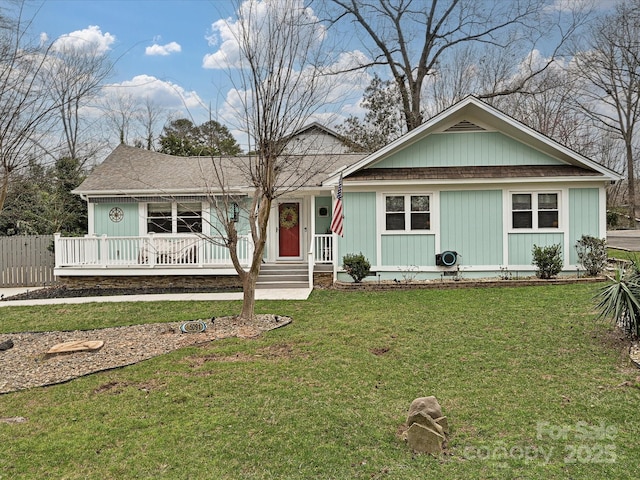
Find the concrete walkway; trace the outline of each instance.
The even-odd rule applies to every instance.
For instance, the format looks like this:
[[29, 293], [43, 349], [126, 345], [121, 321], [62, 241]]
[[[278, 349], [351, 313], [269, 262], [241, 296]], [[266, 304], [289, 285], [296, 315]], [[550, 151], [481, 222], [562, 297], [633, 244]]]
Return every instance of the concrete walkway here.
[[[242, 300], [243, 293], [239, 292], [232, 293], [203, 293], [169, 294], [129, 295], [65, 298], [39, 299], [0, 301], [0, 307], [13, 306], [28, 306], [62, 304], [73, 304], [97, 302], [103, 303], [114, 302], [146, 302], [169, 301], [209, 301], [232, 300]], [[256, 300], [307, 300], [312, 290], [308, 288], [287, 288], [283, 289], [256, 289]], [[29, 291], [37, 291], [38, 287], [24, 288], [0, 288], [0, 296], [8, 297]]]

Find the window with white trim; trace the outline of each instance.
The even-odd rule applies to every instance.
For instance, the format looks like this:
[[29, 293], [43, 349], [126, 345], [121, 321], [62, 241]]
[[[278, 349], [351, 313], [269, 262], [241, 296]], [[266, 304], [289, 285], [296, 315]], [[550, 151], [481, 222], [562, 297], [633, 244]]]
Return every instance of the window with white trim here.
[[411, 231], [430, 230], [430, 195], [403, 194], [396, 194], [384, 196], [385, 206], [385, 231]]
[[555, 229], [559, 228], [559, 196], [558, 192], [540, 193], [519, 192], [511, 194], [512, 225], [512, 229], [544, 229], [548, 228]]
[[202, 207], [201, 203], [187, 203], [164, 202], [160, 203], [151, 203], [147, 204], [147, 233], [162, 233], [169, 234], [202, 232]]

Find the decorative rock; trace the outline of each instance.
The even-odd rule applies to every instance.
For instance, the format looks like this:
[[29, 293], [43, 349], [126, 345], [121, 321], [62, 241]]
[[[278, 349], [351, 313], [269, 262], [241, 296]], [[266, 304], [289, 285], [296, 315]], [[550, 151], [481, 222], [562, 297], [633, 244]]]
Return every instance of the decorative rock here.
[[409, 445], [415, 452], [433, 454], [438, 454], [442, 453], [442, 448], [445, 437], [424, 426], [417, 423], [413, 423], [406, 432], [406, 439]]
[[434, 420], [438, 425], [442, 427], [444, 434], [448, 435], [449, 433], [449, 428], [448, 421], [446, 416], [445, 416], [438, 418], [434, 419]]
[[14, 342], [10, 339], [7, 340], [0, 343], [0, 351], [5, 351], [10, 349], [14, 346]]
[[95, 350], [99, 349], [104, 345], [104, 341], [78, 340], [73, 341], [65, 342], [54, 345], [48, 350], [46, 354], [66, 353], [70, 352], [87, 351]]
[[408, 417], [410, 417], [416, 413], [421, 412], [429, 416], [433, 419], [439, 418], [443, 416], [441, 408], [435, 396], [428, 396], [415, 399], [410, 405], [409, 410]]
[[437, 400], [434, 396], [416, 398], [411, 404], [409, 410], [406, 424], [408, 428], [403, 435], [403, 438], [408, 444], [412, 450], [419, 453], [438, 454], [442, 453], [443, 448], [446, 444], [446, 435], [449, 431], [449, 425], [446, 417], [442, 415], [442, 410]]
[[444, 432], [443, 427], [440, 425], [431, 417], [422, 412], [418, 412], [408, 417], [407, 425], [419, 424], [443, 436]]
[[12, 424], [23, 423], [27, 422], [27, 419], [23, 417], [9, 417], [7, 418], [0, 418], [0, 423], [5, 423]]

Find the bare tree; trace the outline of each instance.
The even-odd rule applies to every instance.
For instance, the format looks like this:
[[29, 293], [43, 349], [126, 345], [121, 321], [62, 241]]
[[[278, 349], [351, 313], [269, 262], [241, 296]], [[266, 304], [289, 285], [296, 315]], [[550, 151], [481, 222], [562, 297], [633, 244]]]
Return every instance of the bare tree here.
[[[254, 317], [255, 287], [263, 258], [270, 214], [274, 200], [298, 188], [327, 166], [308, 158], [292, 157], [284, 154], [288, 136], [308, 123], [313, 113], [326, 104], [331, 92], [330, 77], [323, 76], [326, 57], [322, 50], [323, 30], [311, 10], [307, 9], [300, 0], [283, 0], [279, 2], [261, 2], [250, 0], [237, 4], [237, 20], [229, 27], [238, 45], [238, 59], [234, 63], [239, 77], [236, 84], [239, 108], [238, 115], [242, 120], [242, 128], [252, 140], [251, 150], [256, 153], [246, 157], [230, 158], [226, 168], [221, 168], [224, 162], [212, 158], [217, 174], [215, 190], [222, 190], [223, 195], [213, 197], [211, 203], [221, 224], [219, 228], [224, 235], [234, 267], [242, 281], [244, 296], [240, 318], [246, 321]], [[254, 246], [249, 270], [243, 268], [238, 252], [238, 236], [237, 225], [230, 214], [234, 206], [242, 200], [234, 190], [228, 174], [234, 170], [250, 188], [249, 198], [245, 197], [251, 239]]]
[[90, 142], [84, 140], [90, 133], [90, 125], [86, 124], [88, 116], [83, 110], [94, 99], [101, 93], [104, 80], [111, 74], [112, 64], [109, 58], [94, 44], [89, 43], [80, 47], [74, 44], [67, 44], [60, 39], [53, 43], [52, 50], [46, 69], [46, 83], [58, 111], [58, 116], [62, 130], [64, 150], [57, 156], [83, 160], [93, 155], [94, 151], [90, 151]]
[[138, 99], [131, 94], [117, 89], [115, 92], [109, 94], [104, 98], [102, 107], [107, 127], [111, 131], [117, 135], [119, 144], [128, 145], [132, 126], [136, 119], [140, 117], [141, 113], [141, 109]]
[[137, 122], [141, 128], [143, 141], [142, 143], [144, 148], [148, 150], [156, 150], [154, 145], [159, 123], [166, 115], [166, 113], [160, 105], [148, 97], [146, 97], [144, 103], [137, 116]]
[[51, 114], [55, 107], [50, 98], [42, 75], [49, 51], [47, 47], [32, 42], [27, 38], [28, 22], [23, 23], [22, 16], [23, 2], [17, 2], [13, 17], [8, 17], [0, 10], [0, 168], [0, 213], [3, 209], [12, 175], [29, 164], [30, 160], [34, 158], [34, 152], [40, 133], [44, 130], [43, 125], [51, 118]]
[[[362, 66], [387, 65], [400, 94], [407, 130], [412, 130], [423, 122], [423, 91], [426, 79], [435, 74], [454, 59], [453, 54], [467, 45], [489, 45], [513, 52], [517, 46], [531, 50], [538, 42], [555, 34], [558, 39], [558, 43], [550, 62], [563, 44], [583, 22], [585, 17], [578, 11], [558, 21], [552, 21], [548, 2], [541, 0], [506, 1], [502, 0], [479, 1], [475, 0], [432, 0], [427, 2], [410, 0], [331, 0], [339, 9], [333, 17], [350, 19], [363, 30], [364, 42], [372, 59], [371, 64]], [[525, 89], [529, 78], [544, 70], [549, 65], [543, 65], [528, 77], [514, 81], [513, 69], [518, 63], [514, 56], [492, 87], [480, 92], [483, 97], [505, 95]]]
[[583, 94], [576, 100], [583, 111], [587, 114], [604, 130], [615, 133], [624, 144], [628, 191], [629, 215], [633, 218], [638, 218], [635, 182], [634, 150], [638, 149], [636, 134], [640, 119], [640, 0], [629, 0], [619, 4], [613, 14], [604, 16], [594, 24], [590, 38], [590, 48], [586, 51], [577, 53], [575, 57], [575, 72], [584, 82]]

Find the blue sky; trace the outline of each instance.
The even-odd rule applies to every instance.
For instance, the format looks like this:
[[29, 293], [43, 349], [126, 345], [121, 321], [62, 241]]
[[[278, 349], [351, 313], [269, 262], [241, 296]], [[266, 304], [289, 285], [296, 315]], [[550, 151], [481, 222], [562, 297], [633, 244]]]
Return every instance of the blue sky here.
[[[28, 0], [27, 7], [22, 19], [32, 20], [30, 32], [34, 37], [45, 36], [49, 42], [65, 36], [67, 41], [90, 40], [102, 46], [115, 62], [114, 75], [108, 80], [112, 87], [105, 92], [125, 91], [139, 98], [146, 97], [160, 105], [175, 118], [191, 116], [196, 124], [208, 120], [207, 110], [210, 105], [214, 118], [228, 125], [242, 145], [241, 135], [232, 124], [228, 102], [232, 89], [227, 69], [204, 68], [205, 57], [230, 50], [224, 40], [225, 28], [232, 24], [235, 14], [231, 0]], [[369, 84], [372, 72], [362, 72], [344, 77], [336, 89], [342, 100], [339, 116], [313, 118], [333, 127], [348, 115], [363, 113], [358, 103], [364, 89]], [[353, 29], [340, 32], [331, 31], [330, 44], [335, 44], [343, 53], [334, 60], [344, 67], [353, 65], [357, 58], [363, 59], [362, 47], [348, 35], [354, 35]], [[592, 0], [548, 0], [559, 5], [581, 4]], [[611, 6], [616, 0], [600, 0], [599, 7]]]
[[228, 83], [225, 72], [202, 68], [203, 57], [214, 50], [208, 43], [207, 36], [211, 34], [212, 23], [222, 18], [228, 18], [233, 12], [228, 1], [220, 0], [47, 0], [32, 3], [33, 8], [39, 6], [39, 10], [29, 9], [35, 15], [32, 28], [34, 34], [46, 33], [50, 40], [69, 34], [86, 35], [90, 26], [97, 27], [99, 35], [113, 37], [109, 46], [112, 58], [116, 59], [115, 74], [111, 81], [115, 83], [130, 81], [136, 76], [145, 75], [182, 87], [185, 91], [197, 93], [205, 103], [216, 102], [216, 98], [224, 94], [218, 91], [219, 85]]
[[[89, 41], [101, 45], [115, 62], [114, 74], [109, 80], [111, 91], [127, 91], [138, 97], [146, 96], [161, 104], [174, 118], [190, 116], [196, 124], [208, 120], [208, 106], [213, 111], [214, 118], [229, 126], [242, 145], [244, 135], [233, 128], [227, 101], [232, 90], [228, 70], [204, 66], [205, 57], [224, 50], [224, 29], [235, 17], [232, 1], [223, 0], [30, 0], [22, 19], [33, 21], [29, 32], [35, 37], [43, 37], [49, 42], [65, 37], [67, 41]], [[353, 74], [344, 84], [353, 91], [357, 91], [350, 103], [343, 106], [343, 114], [347, 115], [359, 109], [357, 104], [363, 90], [370, 80], [369, 74], [361, 73], [355, 83]]]

